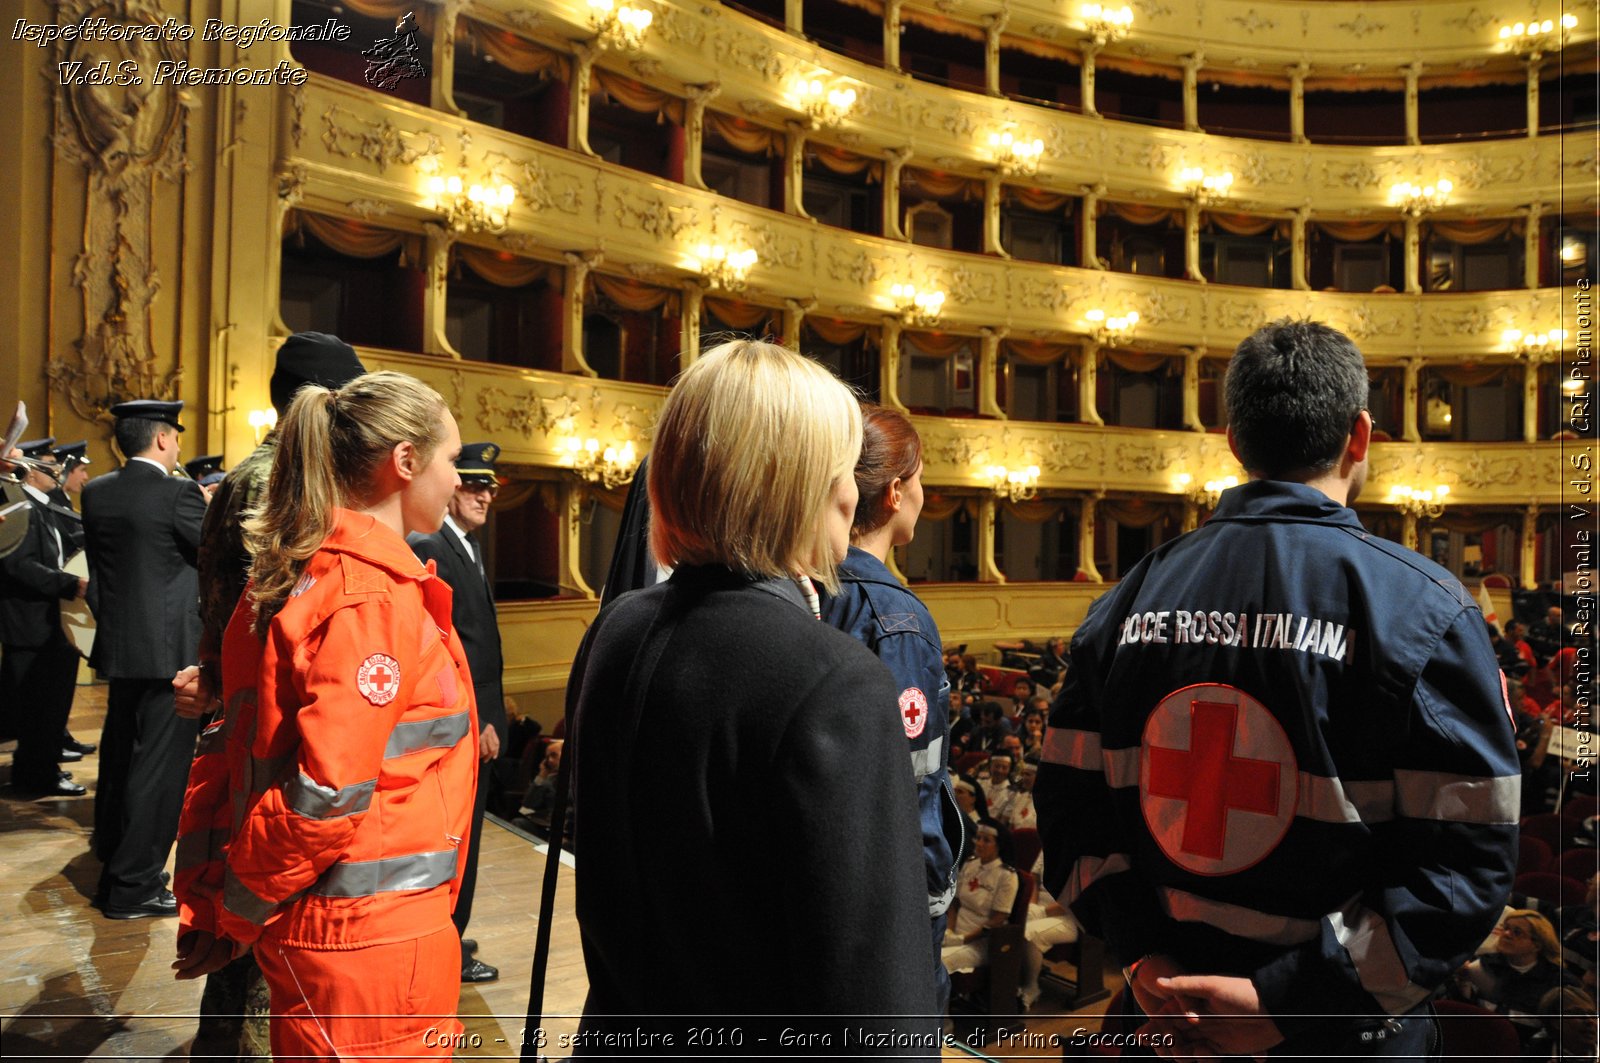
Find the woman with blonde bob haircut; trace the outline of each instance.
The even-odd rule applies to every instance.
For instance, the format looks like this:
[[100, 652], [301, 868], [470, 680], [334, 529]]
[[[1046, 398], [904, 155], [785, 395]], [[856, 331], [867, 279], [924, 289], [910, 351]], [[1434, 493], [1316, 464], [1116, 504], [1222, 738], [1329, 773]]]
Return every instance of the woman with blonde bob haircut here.
[[[864, 431], [858, 401], [822, 365], [774, 344], [738, 340], [712, 349], [682, 374], [659, 424], [650, 454], [651, 547], [660, 565], [721, 563], [752, 575], [786, 578], [800, 573], [836, 591], [836, 568], [843, 554], [823, 513], [828, 506], [838, 509], [832, 488], [849, 483]], [[848, 532], [850, 514], [844, 514], [844, 529]]]
[[448, 1058], [456, 1034], [460, 941], [451, 920], [477, 781], [477, 722], [462, 643], [452, 629], [451, 592], [409, 549], [405, 533], [437, 531], [457, 485], [458, 430], [440, 395], [410, 376], [381, 371], [358, 377], [335, 392], [313, 385], [299, 390], [284, 418], [264, 500], [243, 529], [253, 560], [250, 581], [222, 637], [223, 717], [205, 731], [186, 793], [174, 887], [181, 906], [177, 977], [195, 978], [252, 948], [272, 997], [271, 1044], [275, 1058]]
[[[652, 1034], [649, 1054], [713, 1055], [691, 1033], [724, 1020], [745, 1039], [721, 1050], [744, 1054], [782, 1030], [836, 1034], [846, 1016], [850, 1028], [930, 1039], [933, 990], [926, 972], [927, 926], [914, 789], [908, 783], [892, 678], [868, 649], [818, 619], [814, 582], [833, 588], [847, 545], [857, 495], [852, 472], [862, 439], [856, 398], [821, 366], [774, 344], [740, 341], [713, 348], [682, 374], [666, 401], [650, 455], [651, 545], [659, 563], [676, 566], [667, 582], [623, 595], [600, 614], [579, 651], [568, 690], [577, 862], [577, 905], [590, 989], [575, 1055], [600, 1055], [613, 1034]], [[881, 1051], [904, 1053], [908, 1042], [890, 1036]], [[875, 1052], [851, 1041], [851, 1055]]]

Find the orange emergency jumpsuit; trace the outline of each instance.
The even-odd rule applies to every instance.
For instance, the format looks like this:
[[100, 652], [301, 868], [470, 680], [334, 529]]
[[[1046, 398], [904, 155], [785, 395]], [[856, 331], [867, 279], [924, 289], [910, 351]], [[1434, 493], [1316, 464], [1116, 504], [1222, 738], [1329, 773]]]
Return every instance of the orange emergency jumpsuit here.
[[247, 597], [237, 607], [223, 641], [223, 717], [206, 729], [191, 774], [181, 823], [175, 888], [180, 904], [180, 932], [203, 929], [253, 949], [272, 993], [271, 1049], [277, 1058], [448, 1058], [458, 1039], [459, 941], [451, 921], [477, 780], [477, 717], [464, 650], [451, 625], [451, 589], [420, 563], [400, 535], [365, 515], [337, 509], [334, 527], [262, 641], [250, 631], [252, 612]]

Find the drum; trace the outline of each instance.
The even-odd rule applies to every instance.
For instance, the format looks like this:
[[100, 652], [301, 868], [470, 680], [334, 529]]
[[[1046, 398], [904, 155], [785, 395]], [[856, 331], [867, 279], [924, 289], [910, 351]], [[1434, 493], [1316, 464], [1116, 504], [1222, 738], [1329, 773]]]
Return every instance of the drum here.
[[[61, 601], [60, 614], [63, 630], [68, 640], [83, 657], [88, 658], [92, 651], [96, 630], [96, 622], [86, 600], [75, 598], [69, 601]], [[90, 577], [86, 552], [80, 550], [63, 564], [63, 571], [82, 579]]]

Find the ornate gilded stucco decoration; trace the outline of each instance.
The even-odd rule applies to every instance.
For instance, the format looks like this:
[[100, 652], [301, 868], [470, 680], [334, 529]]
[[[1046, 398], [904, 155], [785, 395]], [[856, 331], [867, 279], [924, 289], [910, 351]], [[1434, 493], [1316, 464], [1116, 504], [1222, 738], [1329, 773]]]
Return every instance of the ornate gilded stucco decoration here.
[[[148, 72], [163, 60], [182, 62], [187, 56], [180, 41], [140, 38], [132, 40], [75, 40], [60, 42], [44, 53], [47, 77], [58, 82], [52, 142], [59, 162], [87, 171], [80, 248], [72, 260], [70, 284], [80, 295], [81, 319], [66, 327], [78, 333], [70, 354], [52, 358], [46, 366], [50, 385], [82, 419], [108, 421], [111, 404], [136, 397], [176, 398], [182, 370], [174, 351], [157, 354], [152, 309], [163, 283], [155, 263], [161, 183], [180, 184], [186, 175], [185, 146], [189, 94], [146, 75], [136, 84], [113, 75], [131, 63]], [[55, 9], [60, 23], [96, 18], [113, 25], [160, 26], [168, 13], [143, 0], [64, 2]], [[105, 79], [87, 76], [97, 67], [114, 73]], [[161, 224], [169, 232], [179, 227], [170, 217]]]

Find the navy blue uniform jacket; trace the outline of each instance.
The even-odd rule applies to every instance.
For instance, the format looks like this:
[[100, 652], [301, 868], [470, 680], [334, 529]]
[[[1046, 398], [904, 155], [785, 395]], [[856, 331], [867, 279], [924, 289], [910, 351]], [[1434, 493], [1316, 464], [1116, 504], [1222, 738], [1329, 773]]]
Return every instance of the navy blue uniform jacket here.
[[1310, 1035], [1312, 1022], [1332, 1017], [1401, 1014], [1417, 1008], [1483, 942], [1506, 900], [1516, 859], [1520, 777], [1508, 707], [1481, 614], [1457, 579], [1419, 554], [1364, 532], [1354, 512], [1305, 485], [1259, 480], [1227, 491], [1208, 524], [1157, 549], [1094, 605], [1073, 639], [1069, 676], [1052, 714], [1035, 796], [1046, 855], [1045, 883], [1125, 962], [1151, 952], [1167, 953], [1191, 971], [1250, 977], [1285, 1036]]

